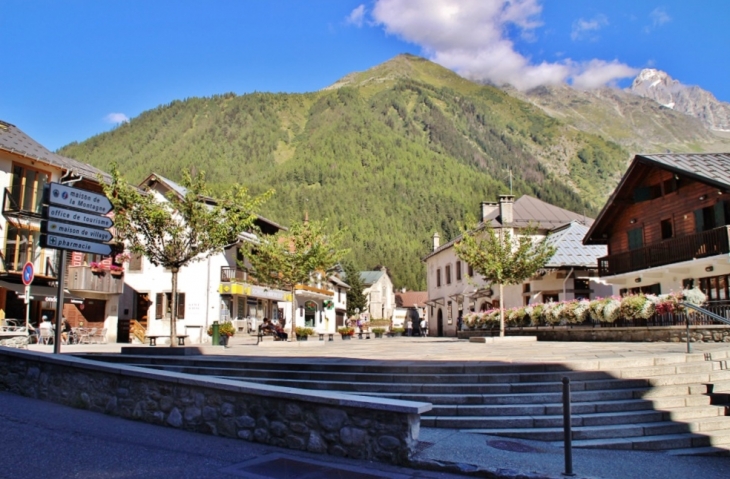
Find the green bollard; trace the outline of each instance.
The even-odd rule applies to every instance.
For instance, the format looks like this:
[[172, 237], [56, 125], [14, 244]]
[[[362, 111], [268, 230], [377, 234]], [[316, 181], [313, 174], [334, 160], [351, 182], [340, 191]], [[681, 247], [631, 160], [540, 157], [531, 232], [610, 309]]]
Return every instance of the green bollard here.
[[218, 321], [214, 321], [212, 325], [212, 345], [220, 345], [219, 325]]

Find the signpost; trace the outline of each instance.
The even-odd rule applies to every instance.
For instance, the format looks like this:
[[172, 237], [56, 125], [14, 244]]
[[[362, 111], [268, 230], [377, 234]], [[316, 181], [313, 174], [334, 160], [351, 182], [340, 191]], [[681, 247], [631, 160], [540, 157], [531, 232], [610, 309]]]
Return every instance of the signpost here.
[[[41, 247], [110, 256], [112, 253], [112, 246], [106, 243], [114, 237], [107, 229], [113, 226], [113, 220], [105, 215], [114, 209], [107, 196], [57, 183], [50, 183], [45, 187], [44, 198], [46, 204], [43, 208], [41, 228]], [[66, 255], [61, 254], [59, 264], [59, 275], [56, 310], [56, 330], [54, 344], [54, 353], [60, 352], [64, 287], [61, 276], [65, 270]], [[29, 297], [28, 291], [25, 298]]]

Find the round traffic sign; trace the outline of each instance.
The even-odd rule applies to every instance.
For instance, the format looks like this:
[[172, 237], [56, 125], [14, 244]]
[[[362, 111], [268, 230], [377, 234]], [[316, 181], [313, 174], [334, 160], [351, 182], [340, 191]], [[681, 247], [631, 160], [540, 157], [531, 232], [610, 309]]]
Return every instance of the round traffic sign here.
[[31, 284], [34, 278], [34, 267], [31, 262], [27, 262], [24, 266], [22, 272], [22, 276], [23, 284], [27, 286]]

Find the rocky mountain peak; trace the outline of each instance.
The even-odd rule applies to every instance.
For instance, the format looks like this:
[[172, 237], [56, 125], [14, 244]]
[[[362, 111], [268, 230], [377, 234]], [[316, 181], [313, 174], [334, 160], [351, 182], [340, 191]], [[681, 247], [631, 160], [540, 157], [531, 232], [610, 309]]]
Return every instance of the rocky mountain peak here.
[[730, 131], [730, 104], [717, 100], [713, 94], [697, 86], [687, 86], [669, 76], [666, 72], [654, 69], [643, 69], [635, 79], [628, 91], [635, 94], [655, 101], [666, 107], [700, 119], [706, 127], [713, 130]]

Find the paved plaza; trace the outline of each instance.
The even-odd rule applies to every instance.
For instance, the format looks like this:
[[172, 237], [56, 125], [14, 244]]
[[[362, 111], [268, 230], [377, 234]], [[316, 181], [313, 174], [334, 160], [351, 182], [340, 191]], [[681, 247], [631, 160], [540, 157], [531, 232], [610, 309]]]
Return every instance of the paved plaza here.
[[[276, 342], [266, 339], [262, 345], [256, 346], [256, 337], [234, 336], [229, 347], [203, 347], [204, 353], [235, 356], [270, 357], [273, 362], [278, 358], [300, 358], [305, 361], [315, 358], [348, 359], [365, 359], [373, 361], [395, 361], [400, 364], [423, 361], [475, 361], [499, 363], [524, 363], [547, 362], [588, 365], [597, 363], [603, 359], [643, 357], [649, 355], [686, 355], [686, 343], [563, 343], [541, 342], [470, 343], [449, 338], [397, 338], [341, 340], [337, 334], [333, 341], [318, 341], [316, 337], [301, 343]], [[480, 470], [477, 475], [483, 477], [537, 477], [553, 478], [564, 477], [564, 449], [544, 442], [502, 438], [446, 429], [421, 428], [418, 453], [415, 458], [417, 468], [446, 467], [466, 472]], [[700, 475], [703, 479], [726, 478], [730, 473], [730, 457], [704, 457], [672, 456], [652, 452], [573, 449], [573, 469], [577, 477], [594, 478], [682, 478]], [[62, 346], [62, 353], [87, 352], [119, 352], [123, 344]], [[692, 343], [692, 353], [707, 353], [730, 350], [730, 344]], [[30, 350], [52, 352], [52, 346], [31, 345]], [[225, 476], [224, 467], [216, 467], [218, 477]], [[222, 438], [211, 438], [210, 441], [230, 441]], [[402, 477], [393, 469], [391, 477]], [[276, 475], [238, 477], [281, 477]], [[317, 456], [324, 461], [330, 460], [325, 456]], [[291, 451], [277, 450], [285, 455]], [[336, 476], [311, 476], [316, 477], [340, 477]], [[121, 475], [113, 477], [137, 477]], [[232, 445], [241, 443], [231, 440]]]

